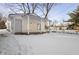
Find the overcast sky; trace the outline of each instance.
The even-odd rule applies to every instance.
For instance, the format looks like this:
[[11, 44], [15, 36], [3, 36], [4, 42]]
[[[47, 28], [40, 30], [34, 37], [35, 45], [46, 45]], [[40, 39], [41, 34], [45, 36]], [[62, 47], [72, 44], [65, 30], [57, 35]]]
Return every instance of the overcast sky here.
[[[53, 7], [48, 16], [50, 20], [54, 21], [55, 20], [60, 21], [58, 22], [62, 22], [62, 20], [68, 20], [69, 18], [68, 13], [73, 11], [75, 9], [77, 9], [75, 8], [79, 5], [78, 4], [70, 3], [71, 4], [66, 3], [60, 4], [62, 3], [58, 4], [57, 4], [54, 6]], [[7, 8], [6, 7], [4, 4], [0, 4], [0, 13], [1, 13], [5, 16], [7, 16], [9, 13], [9, 9]], [[39, 11], [38, 13], [40, 13]]]

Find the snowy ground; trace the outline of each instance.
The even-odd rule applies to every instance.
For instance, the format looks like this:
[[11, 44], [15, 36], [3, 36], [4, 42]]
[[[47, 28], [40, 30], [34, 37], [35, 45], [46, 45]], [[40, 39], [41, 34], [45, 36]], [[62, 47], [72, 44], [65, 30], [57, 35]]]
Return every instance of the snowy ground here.
[[1, 37], [0, 35], [0, 54], [3, 55], [51, 55], [49, 54], [54, 55], [73, 55], [71, 54], [75, 55], [79, 55], [79, 35], [75, 34], [70, 34], [56, 33], [45, 33], [47, 34], [32, 35], [10, 35], [7, 37]]

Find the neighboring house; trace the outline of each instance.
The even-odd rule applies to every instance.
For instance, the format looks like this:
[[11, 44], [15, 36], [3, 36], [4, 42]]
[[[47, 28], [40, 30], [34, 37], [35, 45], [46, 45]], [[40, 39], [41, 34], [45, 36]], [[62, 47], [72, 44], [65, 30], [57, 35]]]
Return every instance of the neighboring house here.
[[11, 20], [11, 25], [12, 33], [29, 33], [27, 34], [32, 33], [39, 33], [46, 32], [45, 25], [45, 20], [42, 18], [34, 14], [28, 14], [30, 15], [27, 14], [25, 15], [21, 13], [17, 14], [9, 14], [9, 17], [8, 15], [10, 22]]
[[[8, 20], [6, 17], [3, 17], [0, 21], [0, 27], [1, 25], [0, 30], [0, 34], [2, 35], [5, 34], [9, 34], [11, 31], [11, 22], [9, 21]], [[2, 23], [3, 24], [1, 24], [1, 23]]]
[[50, 27], [51, 30], [54, 31], [59, 30], [63, 30], [65, 26], [64, 26], [60, 23], [56, 23], [58, 24], [52, 24]]
[[5, 21], [5, 25], [7, 26], [7, 30], [8, 28], [11, 32], [11, 22], [8, 18], [4, 17], [3, 16], [2, 20]]
[[73, 30], [74, 28], [73, 29], [74, 23], [70, 21], [64, 21], [64, 23], [63, 23], [67, 28], [67, 30]]
[[52, 31], [55, 30], [69, 30], [73, 27], [67, 27], [72, 24], [74, 23], [72, 22], [70, 22], [66, 21], [62, 23], [52, 24], [52, 26], [50, 27]]

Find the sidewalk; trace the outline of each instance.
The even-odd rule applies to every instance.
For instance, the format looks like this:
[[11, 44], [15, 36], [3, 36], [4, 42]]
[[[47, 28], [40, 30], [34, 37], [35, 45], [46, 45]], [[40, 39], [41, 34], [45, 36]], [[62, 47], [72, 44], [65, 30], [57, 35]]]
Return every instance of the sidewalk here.
[[[54, 32], [62, 33], [74, 34], [79, 34], [79, 32], [77, 32], [74, 30], [57, 30]], [[55, 31], [51, 31], [53, 32]]]

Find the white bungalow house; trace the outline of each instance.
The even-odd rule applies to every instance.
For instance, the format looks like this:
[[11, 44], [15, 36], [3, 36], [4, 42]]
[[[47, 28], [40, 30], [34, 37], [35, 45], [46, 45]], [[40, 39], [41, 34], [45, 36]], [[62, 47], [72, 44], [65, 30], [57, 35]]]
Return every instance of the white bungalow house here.
[[46, 32], [45, 26], [45, 22], [46, 23], [44, 19], [34, 14], [28, 14], [30, 15], [27, 14], [25, 15], [21, 13], [17, 13], [19, 14], [9, 14], [9, 17], [8, 15], [10, 22], [11, 20], [11, 25], [12, 33], [28, 33], [26, 34], [33, 33], [41, 33]]

